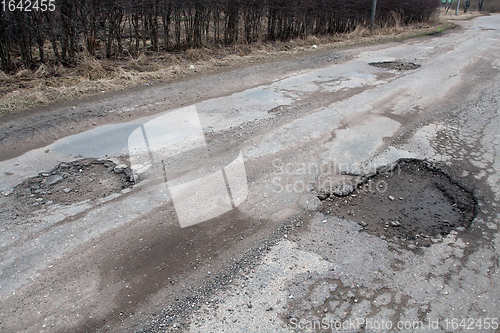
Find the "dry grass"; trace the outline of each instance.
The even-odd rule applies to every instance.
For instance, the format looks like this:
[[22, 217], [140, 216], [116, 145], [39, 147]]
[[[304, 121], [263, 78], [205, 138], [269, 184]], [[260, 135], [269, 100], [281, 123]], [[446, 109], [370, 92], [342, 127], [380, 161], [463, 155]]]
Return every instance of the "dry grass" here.
[[483, 15], [483, 14], [476, 11], [469, 11], [466, 13], [460, 10], [458, 15], [455, 15], [455, 10], [452, 11], [451, 8], [447, 15], [446, 13], [445, 15], [444, 10], [441, 15], [441, 20], [453, 20], [451, 21], [458, 20], [469, 20]]
[[66, 68], [61, 65], [55, 66], [41, 65], [36, 71], [24, 70], [10, 76], [0, 71], [0, 114], [20, 111], [43, 105], [47, 105], [61, 101], [113, 91], [126, 89], [131, 87], [176, 79], [187, 74], [205, 73], [221, 67], [229, 67], [302, 52], [313, 52], [319, 49], [328, 49], [408, 38], [432, 33], [450, 27], [450, 23], [441, 23], [437, 20], [426, 23], [419, 23], [407, 26], [401, 26], [399, 17], [393, 13], [393, 21], [372, 31], [365, 27], [360, 26], [350, 33], [325, 36], [309, 36], [303, 39], [296, 39], [285, 42], [259, 42], [249, 45], [243, 44], [225, 48], [201, 49], [193, 49], [173, 54], [161, 54], [150, 57], [143, 55], [136, 59], [129, 58], [119, 61], [101, 60], [82, 54], [79, 65], [75, 68]]
[[78, 62], [79, 64], [76, 70], [76, 74], [81, 77], [89, 80], [94, 81], [106, 78], [110, 74], [103, 68], [101, 63], [96, 59], [85, 53], [80, 56], [81, 58]]
[[[483, 4], [482, 12], [486, 13], [496, 13], [500, 12], [500, 0], [485, 0]], [[475, 12], [478, 8], [478, 0], [471, 0], [470, 5], [470, 9]], [[463, 8], [463, 5], [464, 1], [461, 1], [461, 6], [459, 7]]]
[[447, 19], [454, 20], [464, 20], [471, 19], [478, 16], [489, 13], [496, 13], [500, 12], [500, 0], [485, 0], [483, 4], [482, 12], [478, 12], [478, 0], [471, 0], [468, 12], [464, 13], [464, 1], [460, 1], [460, 6], [457, 17], [456, 12], [456, 0], [446, 15], [445, 12], [444, 5], [442, 8], [442, 16]]

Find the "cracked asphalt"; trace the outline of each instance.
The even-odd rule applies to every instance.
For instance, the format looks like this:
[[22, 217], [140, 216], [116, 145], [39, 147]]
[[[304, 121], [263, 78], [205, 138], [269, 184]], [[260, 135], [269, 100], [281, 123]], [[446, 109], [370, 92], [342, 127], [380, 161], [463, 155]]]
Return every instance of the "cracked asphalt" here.
[[[499, 268], [500, 136], [500, 14], [459, 22], [460, 27], [444, 34], [422, 37], [401, 42], [309, 53], [279, 62], [259, 64], [233, 71], [78, 103], [53, 107], [50, 111], [4, 118], [0, 123], [3, 151], [0, 163], [0, 332], [336, 332], [500, 332], [500, 272]], [[133, 166], [127, 138], [143, 125], [180, 107], [195, 106], [210, 157], [219, 159], [219, 169], [242, 152], [249, 194], [236, 208], [208, 221], [181, 229], [176, 211], [175, 194], [165, 190], [165, 184], [146, 177], [108, 192], [101, 185], [91, 194], [93, 181], [118, 179]], [[401, 160], [423, 160], [451, 180], [452, 185], [473, 196], [474, 212], [472, 222], [431, 234], [420, 231], [409, 240], [391, 232], [382, 234], [405, 223], [404, 217], [382, 223], [377, 232], [370, 232], [362, 214], [374, 219], [400, 213], [393, 208], [413, 195], [413, 184], [420, 185], [431, 206], [440, 194], [444, 203], [432, 212], [442, 220], [463, 213], [450, 191], [419, 181], [419, 173], [406, 176], [404, 189], [387, 177], [386, 187], [367, 188], [364, 180], [383, 168], [394, 166]], [[194, 179], [207, 161], [194, 152], [189, 159], [172, 159], [187, 179]], [[56, 178], [58, 165], [79, 165], [81, 159], [93, 160], [100, 169], [80, 169]], [[334, 205], [343, 199], [347, 214], [327, 213], [324, 202]], [[377, 202], [357, 211], [360, 196], [378, 195]], [[194, 192], [200, 207], [210, 204], [210, 199]], [[396, 67], [368, 65], [383, 62], [412, 65]], [[82, 121], [70, 127], [69, 113]], [[408, 209], [419, 210], [419, 202], [412, 201]], [[58, 126], [44, 126], [60, 116]], [[326, 196], [325, 184], [334, 185]], [[41, 144], [22, 142], [27, 137]]]

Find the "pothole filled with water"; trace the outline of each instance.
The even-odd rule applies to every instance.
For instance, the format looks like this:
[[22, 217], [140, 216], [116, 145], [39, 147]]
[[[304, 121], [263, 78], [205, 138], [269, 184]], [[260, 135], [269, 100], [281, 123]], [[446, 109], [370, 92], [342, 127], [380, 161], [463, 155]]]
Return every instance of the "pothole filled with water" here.
[[414, 70], [419, 68], [422, 67], [418, 64], [416, 64], [411, 62], [393, 61], [389, 61], [385, 62], [375, 62], [369, 63], [369, 65], [380, 68], [395, 70], [402, 71], [410, 70]]
[[322, 202], [322, 212], [355, 221], [361, 225], [362, 229], [381, 238], [408, 241], [413, 241], [418, 245], [426, 246], [441, 235], [446, 235], [456, 228], [468, 228], [476, 214], [477, 202], [472, 193], [464, 188], [442, 171], [423, 161], [406, 159], [399, 161], [391, 167], [378, 169], [376, 173], [362, 181], [344, 196], [333, 192], [319, 195]]

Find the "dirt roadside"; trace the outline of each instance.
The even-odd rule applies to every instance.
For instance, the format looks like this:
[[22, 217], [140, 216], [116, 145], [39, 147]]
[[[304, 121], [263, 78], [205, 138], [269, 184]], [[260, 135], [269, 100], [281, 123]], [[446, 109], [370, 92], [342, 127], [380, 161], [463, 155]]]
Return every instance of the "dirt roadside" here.
[[103, 59], [99, 60], [83, 53], [79, 55], [79, 60], [70, 67], [54, 64], [42, 64], [37, 70], [23, 69], [9, 75], [0, 72], [0, 114], [18, 112], [87, 96], [98, 96], [104, 93], [129, 89], [135, 87], [173, 81], [187, 77], [193, 77], [236, 68], [242, 65], [265, 62], [275, 58], [280, 58], [317, 49], [337, 48], [405, 39], [446, 30], [454, 26], [444, 19], [431, 18], [429, 22], [415, 23], [401, 26], [398, 21], [392, 23], [388, 22], [372, 31], [363, 26], [358, 26], [354, 31], [347, 33], [319, 36], [272, 42], [260, 41], [250, 44], [237, 44], [233, 46], [221, 46], [210, 48], [189, 49], [170, 53], [153, 53], [141, 54], [138, 58], [124, 57], [114, 60]]

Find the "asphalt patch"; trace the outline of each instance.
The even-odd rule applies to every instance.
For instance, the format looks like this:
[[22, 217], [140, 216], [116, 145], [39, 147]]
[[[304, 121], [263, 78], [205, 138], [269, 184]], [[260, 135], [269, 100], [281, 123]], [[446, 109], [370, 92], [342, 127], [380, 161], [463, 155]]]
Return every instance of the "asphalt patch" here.
[[426, 246], [446, 235], [456, 228], [468, 228], [476, 215], [477, 209], [477, 201], [472, 193], [463, 187], [444, 172], [424, 161], [403, 159], [391, 166], [378, 169], [375, 174], [364, 179], [348, 193], [344, 195], [332, 194], [323, 194], [320, 198], [322, 202], [322, 212], [355, 221], [360, 224], [363, 230], [384, 239], [390, 239], [402, 241], [410, 241], [417, 245]]
[[377, 62], [369, 63], [369, 65], [380, 68], [395, 70], [402, 71], [413, 70], [417, 69], [421, 67], [421, 65], [410, 62], [393, 61], [389, 61], [387, 62]]

